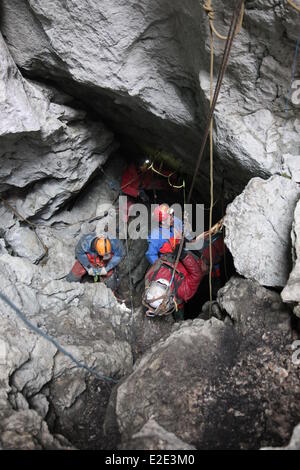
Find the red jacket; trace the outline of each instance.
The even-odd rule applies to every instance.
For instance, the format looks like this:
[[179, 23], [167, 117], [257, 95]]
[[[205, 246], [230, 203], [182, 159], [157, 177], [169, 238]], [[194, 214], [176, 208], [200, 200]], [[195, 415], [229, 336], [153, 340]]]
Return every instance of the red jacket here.
[[139, 190], [142, 189], [148, 190], [153, 189], [169, 189], [169, 186], [167, 180], [157, 178], [153, 175], [151, 170], [147, 170], [144, 172], [139, 171], [133, 163], [127, 167], [122, 176], [121, 188], [124, 194], [136, 198], [139, 196]]
[[[172, 294], [177, 286], [176, 295], [176, 299], [179, 304], [188, 301], [195, 295], [202, 280], [206, 273], [202, 268], [202, 264], [191, 254], [187, 254], [187, 256], [181, 261], [178, 264], [175, 276], [175, 281], [172, 286]], [[169, 263], [163, 263], [158, 270], [160, 259], [149, 270], [146, 275], [146, 281], [149, 282], [152, 280], [164, 279], [170, 282], [173, 272], [173, 266]]]

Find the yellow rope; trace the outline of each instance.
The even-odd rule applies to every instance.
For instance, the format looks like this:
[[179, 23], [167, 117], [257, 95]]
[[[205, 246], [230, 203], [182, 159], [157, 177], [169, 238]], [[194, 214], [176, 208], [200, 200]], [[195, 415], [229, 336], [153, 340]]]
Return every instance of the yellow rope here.
[[152, 171], [160, 176], [168, 179], [168, 184], [174, 189], [181, 189], [185, 188], [185, 183], [184, 179], [182, 185], [175, 185], [170, 182], [170, 178], [177, 173], [175, 172], [174, 172], [168, 175], [163, 174], [162, 172], [158, 170], [154, 167], [154, 163], [152, 162], [150, 166], [146, 169], [148, 170], [152, 170]]
[[296, 5], [292, 0], [287, 0], [288, 4], [292, 7], [297, 11], [300, 13], [300, 6]]
[[[226, 40], [228, 36], [224, 36], [219, 33], [216, 29], [214, 25], [215, 13], [212, 4], [212, 0], [206, 0], [204, 4], [204, 9], [208, 15], [210, 24], [210, 28], [217, 37], [222, 40]], [[238, 25], [235, 34], [237, 34], [241, 31], [243, 21], [245, 8], [243, 3], [239, 24]], [[290, 2], [292, 1], [290, 0], [286, 0]]]
[[[213, 268], [212, 249], [212, 235], [213, 229], [212, 225], [213, 221], [214, 195], [214, 165], [213, 142], [213, 119], [211, 119], [210, 126], [209, 147], [210, 145], [210, 199], [209, 224], [209, 255], [210, 259], [209, 278], [210, 311], [211, 314], [213, 292], [212, 291], [212, 272]], [[213, 89], [214, 67], [214, 33], [220, 40], [227, 40], [227, 36], [222, 35], [215, 29], [214, 22], [215, 13], [212, 4], [212, 0], [205, 0], [204, 9], [208, 15], [210, 27], [210, 101], [210, 107], [212, 106], [213, 98]], [[242, 26], [245, 8], [243, 3], [239, 22], [234, 35], [237, 35], [240, 31]]]

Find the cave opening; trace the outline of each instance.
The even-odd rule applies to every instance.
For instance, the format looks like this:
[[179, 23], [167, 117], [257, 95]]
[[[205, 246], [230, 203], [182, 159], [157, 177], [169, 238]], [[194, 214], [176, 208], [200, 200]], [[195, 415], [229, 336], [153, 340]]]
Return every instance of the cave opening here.
[[[208, 315], [202, 312], [202, 307], [210, 300], [209, 275], [206, 275], [200, 284], [198, 290], [191, 300], [185, 304], [184, 315], [184, 320], [196, 319], [201, 313], [206, 318]], [[160, 204], [167, 203], [170, 207], [174, 204], [180, 204], [183, 210], [186, 197], [181, 189], [174, 190], [171, 186], [170, 189], [157, 191], [147, 190], [146, 192], [149, 199], [147, 204], [149, 209], [152, 204]], [[225, 255], [219, 264], [220, 278], [212, 280], [213, 298], [214, 302], [217, 297], [217, 293], [236, 272], [231, 254], [225, 247]], [[201, 193], [196, 190], [193, 195], [192, 201], [193, 205], [193, 217], [195, 214], [196, 203], [200, 203], [204, 205], [204, 229], [206, 232], [209, 228], [209, 207], [201, 201], [209, 199], [209, 185], [206, 190], [202, 186]], [[220, 196], [215, 199], [215, 205], [213, 211], [213, 224], [217, 223], [224, 216], [226, 209], [223, 196]], [[147, 155], [143, 155], [141, 151], [133, 156], [127, 149], [121, 154], [126, 155], [126, 163], [137, 163], [141, 157], [147, 158]], [[136, 306], [141, 305], [142, 289], [140, 284], [134, 292]], [[183, 181], [186, 177], [188, 182], [189, 176], [179, 171], [176, 176], [178, 181]], [[136, 155], [140, 155], [138, 161]], [[184, 190], [188, 192], [188, 187]], [[195, 230], [194, 224], [192, 229]], [[207, 196], [203, 196], [206, 192]]]

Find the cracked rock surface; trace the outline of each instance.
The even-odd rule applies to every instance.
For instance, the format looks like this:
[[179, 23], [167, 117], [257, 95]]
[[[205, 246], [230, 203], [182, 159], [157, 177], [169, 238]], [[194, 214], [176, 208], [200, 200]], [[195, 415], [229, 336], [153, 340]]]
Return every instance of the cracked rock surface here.
[[[80, 285], [63, 280], [73, 266], [75, 245], [83, 234], [104, 231], [119, 213], [116, 202], [127, 157], [145, 157], [144, 149], [150, 147], [150, 156], [161, 150], [188, 175], [192, 176], [209, 108], [209, 26], [202, 0], [179, 1], [89, 0], [1, 0], [0, 29], [0, 288], [24, 313], [27, 319], [100, 374], [121, 380], [117, 387], [78, 368], [53, 345], [29, 329], [7, 305], [0, 303], [0, 447], [4, 449], [181, 449], [287, 447], [298, 448], [298, 427], [288, 445], [293, 429], [300, 421], [299, 366], [291, 360], [297, 335], [292, 309], [299, 316], [299, 184], [300, 133], [299, 108], [290, 89], [295, 46], [299, 33], [299, 15], [279, 0], [248, 0], [242, 29], [235, 41], [215, 114], [215, 189], [228, 207], [225, 221], [227, 246], [231, 252], [237, 272], [247, 279], [232, 277], [220, 293], [212, 309], [218, 319], [196, 319], [175, 325], [171, 316], [160, 321], [146, 319], [140, 301], [147, 264], [145, 239], [128, 244], [129, 256], [118, 266], [122, 287], [119, 300], [105, 286], [84, 280]], [[228, 31], [234, 0], [214, 0], [215, 26], [223, 35]], [[208, 200], [208, 159], [204, 157], [194, 201], [202, 203]], [[224, 41], [215, 40], [215, 76], [223, 53]], [[281, 295], [262, 286], [285, 287]], [[209, 318], [208, 305], [201, 317]], [[130, 284], [134, 292], [132, 312]], [[294, 71], [297, 77], [300, 71], [298, 62]]]
[[289, 278], [288, 282], [281, 294], [283, 301], [288, 303], [292, 303], [295, 305], [294, 312], [300, 318], [300, 203], [299, 201], [295, 209], [293, 226], [291, 235], [293, 248], [293, 258], [294, 266]]
[[134, 434], [129, 442], [122, 446], [122, 450], [196, 450], [196, 448], [187, 444], [180, 439], [172, 433], [168, 432], [153, 419], [149, 419], [149, 420], [138, 433]]
[[[96, 369], [100, 373], [110, 377], [119, 378], [130, 371], [132, 364], [129, 323], [129, 312], [124, 306], [120, 306], [111, 292], [102, 284], [95, 289], [93, 284], [78, 285], [54, 280], [47, 268], [32, 265], [28, 260], [4, 254], [0, 258], [2, 292], [14, 301], [32, 323], [54, 338], [79, 360]], [[28, 329], [15, 314], [1, 302], [1, 350], [3, 354], [1, 368], [1, 411], [0, 438], [2, 445], [6, 447], [8, 432], [16, 425], [15, 432], [18, 433], [18, 422], [27, 419], [22, 442], [11, 435], [9, 448], [32, 448], [35, 438], [41, 447], [48, 448], [55, 445], [47, 430], [45, 416], [51, 407], [51, 420], [55, 419], [64, 436], [69, 436], [74, 444], [78, 435], [74, 438], [76, 419], [80, 419], [85, 404], [87, 384], [85, 372], [75, 367], [73, 363], [48, 342]], [[72, 429], [64, 425], [64, 420], [69, 419], [73, 409]], [[100, 380], [98, 396], [100, 402], [102, 382]], [[73, 414], [75, 406], [78, 414]], [[98, 406], [95, 399], [95, 411]], [[11, 423], [7, 430], [7, 421]], [[95, 412], [94, 419], [98, 416]]]
[[299, 421], [299, 369], [291, 363], [290, 345], [292, 340], [289, 310], [282, 304], [279, 294], [269, 291], [253, 281], [234, 278], [220, 291], [219, 304], [228, 316], [224, 323], [216, 319], [188, 321], [173, 327], [173, 331], [169, 337], [160, 341], [137, 362], [131, 375], [118, 387], [114, 403], [115, 421], [124, 443], [139, 432], [151, 417], [167, 431], [174, 434], [188, 444], [200, 449], [260, 448], [266, 442], [284, 443], [288, 441], [294, 425]]
[[[2, 102], [3, 120], [8, 126], [11, 120], [16, 126], [10, 125], [10, 132], [3, 131], [1, 141], [0, 193], [9, 192], [7, 199], [18, 211], [25, 218], [39, 217], [47, 220], [86, 185], [117, 147], [113, 134], [106, 129], [102, 122], [90, 120], [85, 111], [72, 107], [73, 98], [58, 91], [54, 88], [24, 79], [13, 62], [1, 37], [0, 44], [0, 53], [6, 56], [9, 63], [7, 67], [9, 71], [3, 82], [7, 89], [4, 94], [6, 100], [17, 99], [17, 105], [13, 103]], [[24, 127], [19, 130], [18, 125], [19, 120], [25, 125], [31, 115], [35, 125]]]
[[233, 256], [235, 267], [238, 273], [246, 277], [257, 281], [261, 284], [267, 286], [285, 286], [291, 269], [291, 245], [290, 236], [293, 220], [295, 207], [300, 197], [300, 188], [298, 184], [288, 178], [276, 175], [267, 180], [256, 178], [252, 179], [243, 192], [227, 207], [225, 221], [226, 233], [225, 242]]
[[[190, 164], [196, 157], [204, 123], [209, 107], [209, 33], [208, 20], [201, 1], [194, 0], [184, 3], [178, 0], [154, 1], [139, 1], [105, 0], [100, 3], [87, 0], [62, 2], [58, 0], [29, 0], [21, 3], [17, 0], [3, 0], [2, 30], [17, 65], [29, 75], [50, 78], [79, 96], [112, 122], [113, 126], [127, 136], [153, 147], [163, 148]], [[239, 192], [251, 177], [260, 176], [265, 178], [282, 171], [298, 179], [298, 171], [295, 163], [300, 154], [298, 109], [289, 92], [295, 44], [298, 36], [298, 13], [283, 2], [255, 0], [246, 3], [243, 27], [234, 45], [215, 117], [216, 179], [225, 177], [229, 184]], [[233, 0], [215, 0], [215, 27], [222, 35], [227, 33], [234, 4]], [[217, 39], [215, 43], [216, 66], [220, 63], [224, 42]], [[201, 173], [206, 183], [207, 164]], [[295, 75], [299, 72], [297, 64]]]

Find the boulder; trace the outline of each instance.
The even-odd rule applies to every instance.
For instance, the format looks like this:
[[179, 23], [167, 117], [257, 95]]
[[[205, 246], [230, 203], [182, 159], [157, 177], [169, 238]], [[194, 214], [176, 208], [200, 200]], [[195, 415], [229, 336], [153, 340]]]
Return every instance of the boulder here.
[[[52, 79], [90, 105], [105, 118], [109, 118], [115, 129], [121, 130], [127, 138], [147, 147], [163, 149], [187, 163], [184, 169], [192, 174], [209, 106], [209, 21], [200, 1], [194, 0], [187, 3], [177, 0], [156, 1], [124, 2], [117, 0], [101, 2], [101, 6], [87, 0], [62, 2], [55, 0], [50, 3], [46, 0], [31, 0], [21, 5], [18, 0], [3, 0], [2, 29], [12, 55], [20, 68], [35, 77]], [[223, 176], [235, 193], [241, 191], [247, 181], [254, 176], [267, 177], [281, 171], [283, 158], [299, 156], [299, 123], [297, 106], [291, 97], [290, 82], [295, 43], [298, 36], [298, 14], [289, 6], [270, 0], [268, 8], [259, 1], [245, 5], [245, 15], [242, 30], [235, 40], [215, 116], [216, 180], [220, 182]], [[215, 28], [226, 36], [235, 3], [233, 0], [214, 0]], [[216, 68], [220, 62], [225, 42], [215, 39]], [[201, 173], [201, 181], [207, 183], [208, 165], [205, 161]], [[290, 97], [287, 107], [286, 96]], [[297, 77], [298, 64], [295, 71]]]
[[138, 433], [134, 434], [129, 442], [122, 446], [122, 450], [156, 450], [154, 451], [163, 450], [196, 450], [196, 448], [187, 444], [180, 439], [172, 433], [168, 432], [153, 419], [149, 419], [149, 420]]
[[37, 115], [30, 101], [25, 88], [25, 81], [14, 62], [0, 32], [0, 59], [1, 63], [0, 80], [1, 85], [0, 92], [0, 136], [11, 136], [24, 133], [35, 133], [40, 130], [40, 123]]
[[23, 257], [29, 259], [32, 263], [36, 264], [46, 255], [46, 251], [34, 231], [28, 227], [14, 227], [7, 231], [5, 235], [5, 239], [7, 243], [13, 252], [15, 256]]
[[294, 430], [290, 441], [287, 446], [278, 448], [264, 448], [261, 450], [300, 450], [300, 425], [297, 425]]
[[299, 420], [299, 369], [291, 363], [290, 345], [292, 338], [289, 312], [281, 301], [279, 294], [267, 290], [255, 282], [234, 277], [219, 294], [219, 303], [227, 315], [225, 323], [216, 319], [187, 321], [175, 326], [171, 334], [151, 347], [135, 365], [134, 370], [119, 386], [110, 409], [114, 408], [115, 422], [111, 415], [106, 417], [107, 425], [113, 427], [114, 421], [121, 436], [121, 446], [132, 439], [150, 419], [155, 419], [156, 423], [188, 444], [200, 449], [243, 449], [258, 448], [270, 442], [283, 444]]
[[295, 207], [300, 195], [300, 187], [291, 179], [276, 175], [266, 180], [255, 178], [250, 181], [245, 189], [227, 208], [224, 224], [226, 228], [225, 242], [233, 257], [235, 267], [238, 273], [246, 277], [257, 281], [263, 286], [285, 286], [291, 269], [291, 246], [290, 235]]
[[294, 313], [300, 317], [300, 202], [298, 202], [295, 210], [293, 227], [292, 232], [293, 255], [294, 267], [291, 273], [287, 284], [283, 290], [281, 294], [282, 298], [284, 302], [291, 303], [295, 304]]
[[2, 449], [11, 450], [73, 450], [74, 448], [67, 440], [67, 439], [60, 435], [52, 435], [49, 431], [47, 424], [42, 419], [36, 411], [32, 410], [26, 410], [28, 411], [13, 412], [7, 417], [3, 419], [2, 417], [0, 425], [0, 438]]
[[[58, 91], [53, 87], [24, 79], [14, 63], [1, 36], [0, 41], [0, 55], [4, 60], [2, 92], [0, 98], [0, 108], [2, 127], [0, 131], [1, 146], [0, 193], [10, 190], [14, 192], [7, 199], [23, 217], [28, 218], [40, 215], [47, 219], [56, 212], [70, 199], [80, 192], [118, 146], [114, 140], [113, 134], [106, 129], [102, 122], [90, 119], [86, 112], [73, 106], [71, 97]], [[20, 189], [24, 192], [20, 195], [15, 192]]]
[[[9, 189], [12, 191], [20, 188], [25, 190], [25, 195], [20, 196], [13, 192], [8, 200], [24, 218], [28, 218], [36, 216], [42, 217], [47, 220], [70, 199], [79, 193], [96, 173], [117, 147], [111, 132], [107, 131], [102, 122], [92, 121], [81, 111], [77, 112], [77, 119], [73, 116], [69, 119], [66, 106], [62, 104], [51, 103], [51, 99], [57, 99], [55, 94], [46, 95], [47, 90], [38, 88], [36, 84], [31, 84], [31, 88], [38, 94], [35, 105], [43, 110], [45, 123], [42, 134], [35, 138], [26, 136], [14, 141], [3, 141], [1, 152], [1, 161], [0, 180], [2, 191]], [[76, 109], [72, 111], [76, 116]]]
[[[135, 357], [140, 357], [156, 343], [163, 338], [167, 338], [171, 333], [174, 326], [174, 320], [172, 314], [166, 317], [156, 318], [152, 318], [146, 317], [145, 312], [146, 308], [143, 306], [134, 309], [133, 320], [133, 349], [135, 353]], [[140, 295], [136, 296], [140, 299]]]

